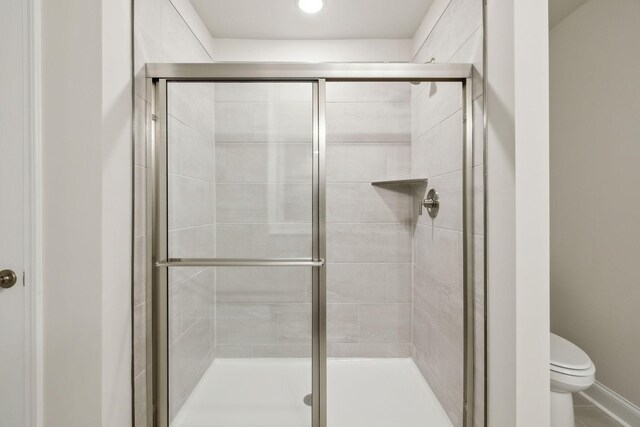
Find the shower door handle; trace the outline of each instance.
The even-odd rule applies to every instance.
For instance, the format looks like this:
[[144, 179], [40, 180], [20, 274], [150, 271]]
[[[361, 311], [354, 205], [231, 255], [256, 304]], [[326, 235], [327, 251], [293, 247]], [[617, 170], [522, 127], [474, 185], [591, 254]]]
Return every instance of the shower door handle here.
[[190, 259], [182, 258], [171, 258], [156, 262], [156, 267], [227, 267], [231, 266], [242, 267], [281, 267], [286, 266], [297, 267], [322, 267], [325, 263], [324, 259], [298, 258], [272, 258], [258, 259], [226, 258], [194, 258]]

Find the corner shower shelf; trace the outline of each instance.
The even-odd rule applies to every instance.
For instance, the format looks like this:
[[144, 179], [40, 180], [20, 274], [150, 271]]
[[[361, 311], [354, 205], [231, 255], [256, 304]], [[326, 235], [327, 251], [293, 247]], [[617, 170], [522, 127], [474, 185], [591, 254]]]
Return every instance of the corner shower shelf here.
[[413, 179], [390, 180], [384, 181], [375, 181], [370, 184], [376, 186], [383, 186], [406, 185], [420, 185], [418, 184], [426, 185], [429, 179], [426, 178], [417, 178]]

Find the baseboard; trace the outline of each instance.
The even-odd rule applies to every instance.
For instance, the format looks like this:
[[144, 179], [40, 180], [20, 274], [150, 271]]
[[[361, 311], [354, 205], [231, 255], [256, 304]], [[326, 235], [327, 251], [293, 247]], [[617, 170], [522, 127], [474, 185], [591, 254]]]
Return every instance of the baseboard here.
[[596, 381], [590, 388], [580, 393], [584, 397], [593, 404], [601, 409], [617, 421], [627, 427], [640, 427], [640, 408], [607, 387]]

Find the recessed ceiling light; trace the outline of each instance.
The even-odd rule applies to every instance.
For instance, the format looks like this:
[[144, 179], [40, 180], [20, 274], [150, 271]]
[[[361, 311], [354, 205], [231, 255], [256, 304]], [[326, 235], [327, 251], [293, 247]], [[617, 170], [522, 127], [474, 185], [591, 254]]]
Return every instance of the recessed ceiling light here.
[[297, 2], [300, 9], [306, 13], [311, 14], [317, 13], [323, 8], [324, 2], [323, 0], [298, 0]]

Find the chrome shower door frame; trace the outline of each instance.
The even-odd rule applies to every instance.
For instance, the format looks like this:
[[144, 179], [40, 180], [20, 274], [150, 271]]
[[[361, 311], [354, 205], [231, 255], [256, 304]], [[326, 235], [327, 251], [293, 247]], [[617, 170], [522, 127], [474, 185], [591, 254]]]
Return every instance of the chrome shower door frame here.
[[[147, 86], [151, 101], [151, 111], [147, 118], [152, 163], [148, 205], [152, 214], [147, 217], [151, 224], [151, 254], [147, 258], [151, 276], [151, 324], [147, 328], [148, 348], [152, 349], [148, 362], [152, 365], [147, 383], [147, 397], [153, 426], [169, 427], [168, 357], [168, 268], [184, 266], [295, 266], [312, 267], [312, 427], [327, 427], [326, 406], [326, 380], [327, 342], [326, 319], [326, 173], [325, 161], [326, 133], [325, 111], [327, 82], [454, 82], [461, 83], [464, 127], [463, 148], [463, 252], [464, 308], [464, 427], [471, 427], [473, 422], [473, 375], [474, 347], [473, 278], [472, 217], [473, 172], [472, 66], [468, 64], [351, 63], [331, 64], [217, 63], [213, 64], [146, 64]], [[168, 82], [308, 82], [313, 84], [313, 149], [312, 258], [278, 259], [168, 259], [167, 198], [167, 88]]]

